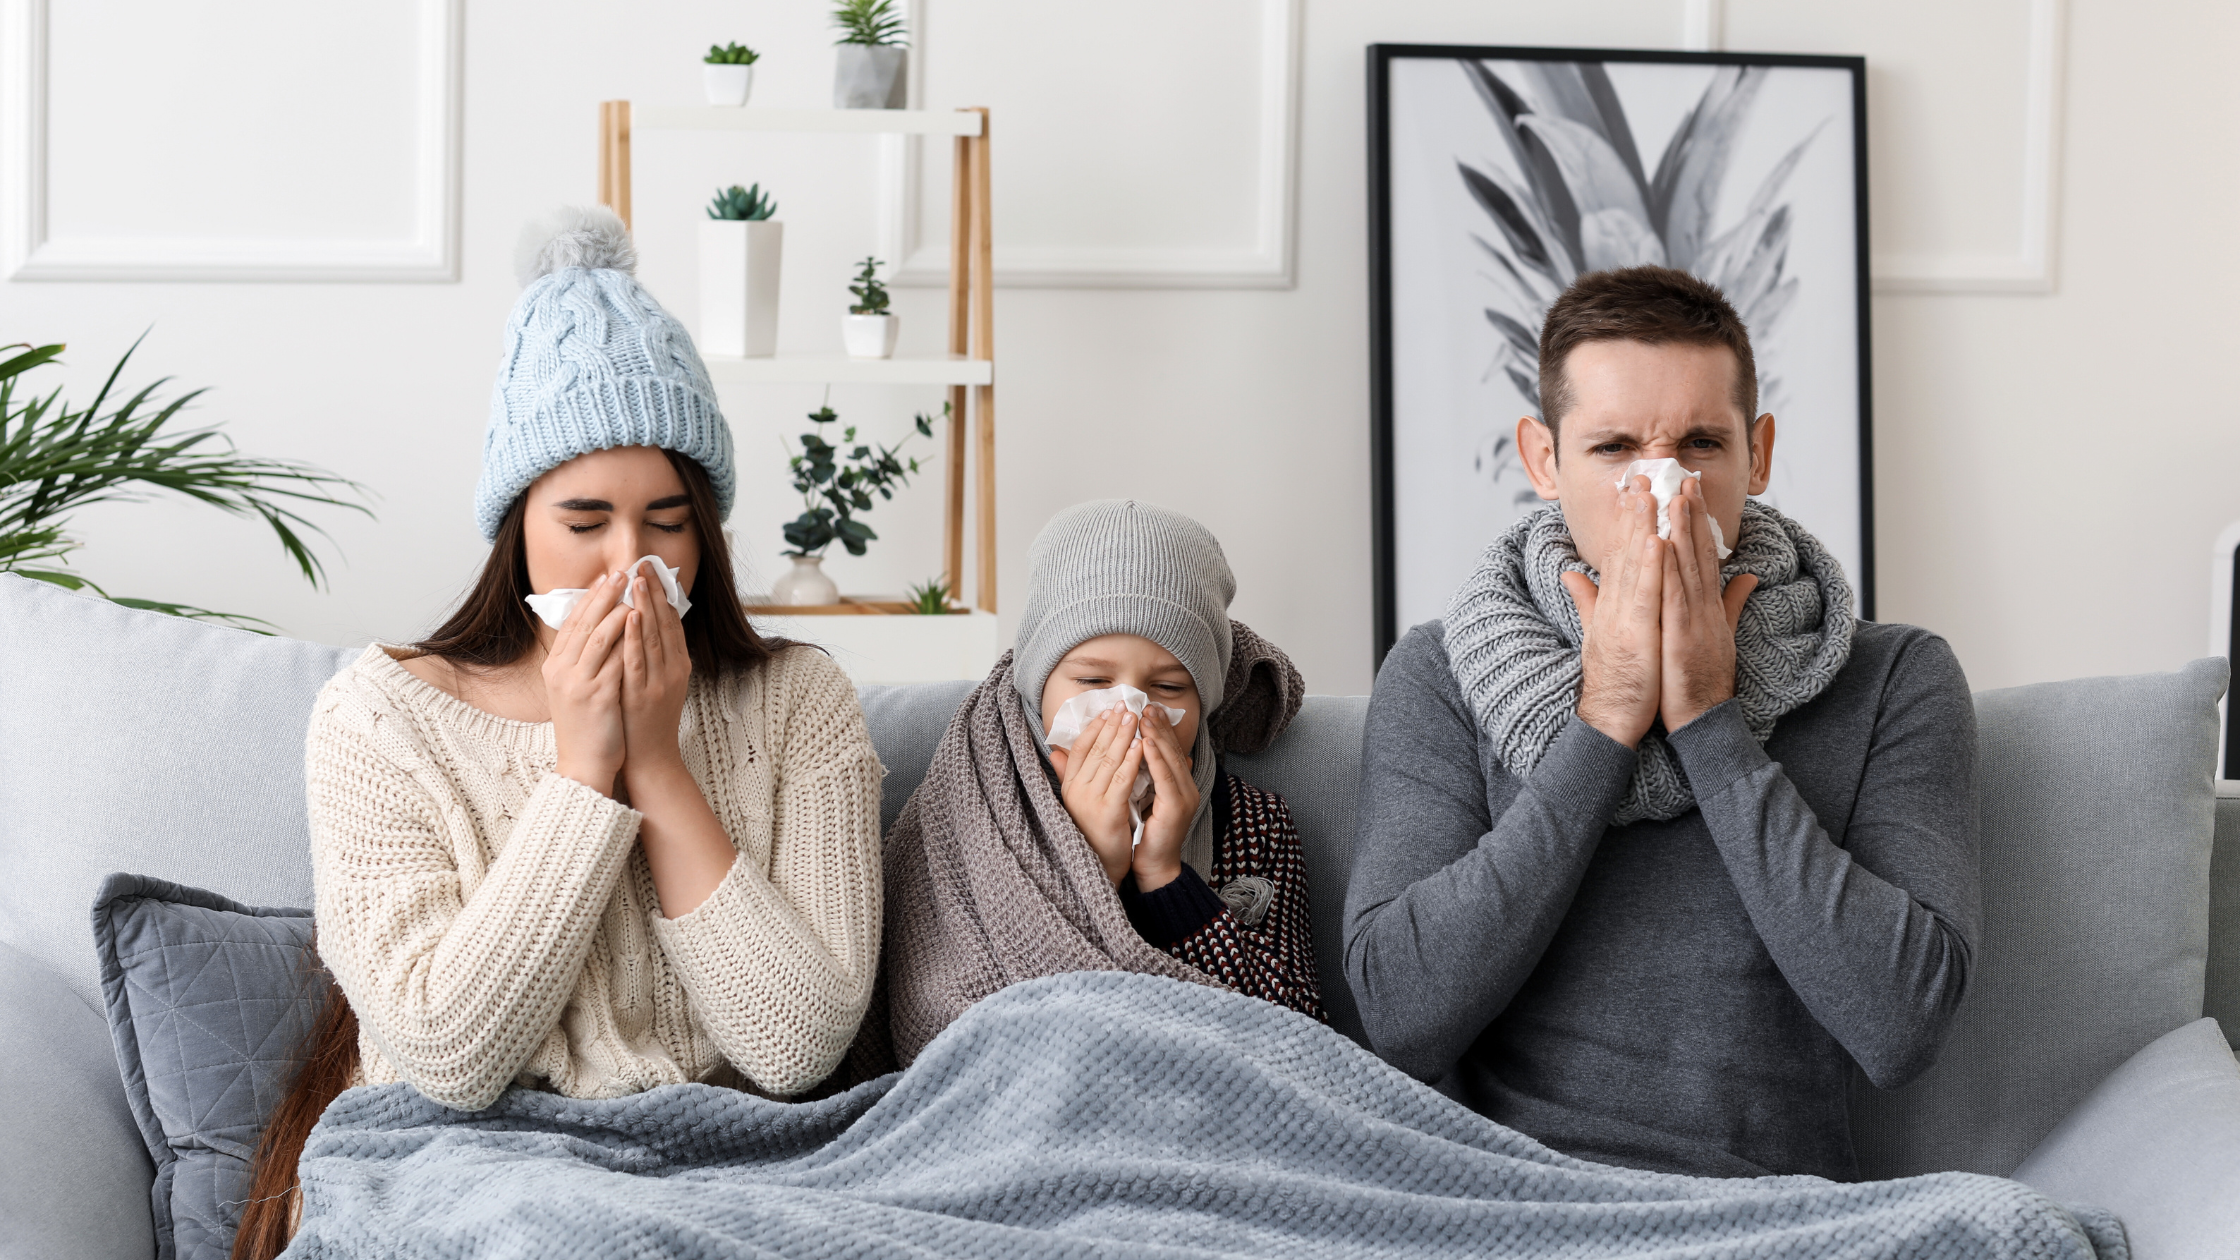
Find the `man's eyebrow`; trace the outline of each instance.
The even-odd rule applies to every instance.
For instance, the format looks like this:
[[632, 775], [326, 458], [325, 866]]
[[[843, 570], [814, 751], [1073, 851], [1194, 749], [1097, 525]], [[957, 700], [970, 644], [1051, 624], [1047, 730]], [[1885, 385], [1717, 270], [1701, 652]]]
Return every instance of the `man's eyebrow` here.
[[1092, 657], [1069, 657], [1062, 660], [1061, 665], [1072, 667], [1092, 667], [1109, 669], [1114, 668], [1114, 663], [1107, 659]]

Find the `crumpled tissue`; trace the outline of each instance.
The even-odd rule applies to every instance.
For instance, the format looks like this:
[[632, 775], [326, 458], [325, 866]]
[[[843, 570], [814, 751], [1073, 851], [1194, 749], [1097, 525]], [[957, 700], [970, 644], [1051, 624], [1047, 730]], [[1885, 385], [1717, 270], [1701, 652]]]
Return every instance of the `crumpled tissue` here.
[[[1050, 747], [1070, 750], [1088, 723], [1109, 709], [1124, 708], [1140, 717], [1152, 716], [1148, 711], [1156, 710], [1165, 716], [1170, 725], [1179, 725], [1184, 715], [1181, 711], [1151, 701], [1147, 693], [1124, 684], [1080, 693], [1063, 702], [1053, 720], [1046, 738]], [[1132, 845], [1140, 845], [1144, 824], [1144, 811], [1149, 807], [1153, 793], [1153, 783], [1147, 767], [1139, 767], [1129, 803], [1133, 829]]]
[[[587, 592], [588, 588], [569, 588], [525, 596], [526, 602], [548, 626], [559, 629], [569, 613]], [[625, 567], [621, 572], [629, 575], [649, 564], [670, 605], [681, 617], [691, 609], [692, 603], [682, 590], [677, 580], [678, 568], [668, 566], [656, 555], [649, 554]], [[630, 589], [626, 586], [621, 601], [627, 606], [636, 607]]]
[[[1657, 507], [1657, 536], [1661, 539], [1670, 539], [1669, 503], [1678, 495], [1685, 480], [1701, 478], [1701, 472], [1684, 470], [1676, 459], [1633, 460], [1615, 483], [1620, 490], [1626, 489], [1635, 476], [1647, 476], [1650, 481], [1650, 490]], [[1723, 561], [1733, 553], [1726, 544], [1717, 518], [1707, 512], [1703, 515], [1709, 523], [1717, 557]]]

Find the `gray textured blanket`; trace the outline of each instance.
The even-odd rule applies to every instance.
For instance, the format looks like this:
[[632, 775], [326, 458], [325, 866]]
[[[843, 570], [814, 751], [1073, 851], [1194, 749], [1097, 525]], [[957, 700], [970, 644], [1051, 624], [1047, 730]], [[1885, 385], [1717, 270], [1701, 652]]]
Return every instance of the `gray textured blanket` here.
[[401, 1084], [349, 1090], [328, 1110], [303, 1154], [304, 1220], [288, 1256], [1357, 1256], [2019, 1257], [2124, 1260], [2122, 1229], [2105, 1212], [2068, 1211], [2016, 1182], [1959, 1173], [1851, 1186], [1802, 1177], [1725, 1181], [1611, 1169], [1558, 1155], [1447, 1100], [1306, 1017], [1235, 994], [1155, 976], [1084, 972], [1021, 983], [979, 1003], [928, 1046], [912, 1067], [822, 1102], [787, 1105], [704, 1085], [669, 1086], [615, 1101], [581, 1101], [514, 1089], [482, 1113], [449, 1112]]

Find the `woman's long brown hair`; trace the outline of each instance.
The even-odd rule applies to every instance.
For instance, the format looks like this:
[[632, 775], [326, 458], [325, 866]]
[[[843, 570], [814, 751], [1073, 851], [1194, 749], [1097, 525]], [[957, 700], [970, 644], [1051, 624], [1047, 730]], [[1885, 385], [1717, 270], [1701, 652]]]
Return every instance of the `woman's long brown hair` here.
[[[294, 1226], [299, 1158], [309, 1134], [328, 1105], [348, 1086], [358, 1067], [358, 1021], [340, 987], [329, 978], [324, 1005], [289, 1090], [268, 1121], [253, 1158], [249, 1191], [232, 1250], [232, 1260], [272, 1260], [285, 1250]], [[739, 599], [715, 494], [703, 467], [688, 457], [664, 450], [684, 484], [699, 551], [692, 606], [681, 622], [694, 670], [708, 675], [757, 668], [790, 643], [760, 637], [751, 625]], [[531, 593], [524, 538], [525, 494], [515, 500], [504, 517], [480, 577], [453, 613], [415, 648], [469, 669], [492, 669], [515, 663], [536, 645], [534, 615], [524, 600]]]

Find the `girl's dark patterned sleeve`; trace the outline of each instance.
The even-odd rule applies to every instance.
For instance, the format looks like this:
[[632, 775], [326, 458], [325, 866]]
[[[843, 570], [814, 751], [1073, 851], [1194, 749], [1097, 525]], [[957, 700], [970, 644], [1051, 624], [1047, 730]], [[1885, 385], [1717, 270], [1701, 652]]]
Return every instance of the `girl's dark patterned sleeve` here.
[[[1325, 1023], [1312, 939], [1302, 842], [1286, 800], [1226, 774], [1218, 789], [1226, 796], [1225, 823], [1217, 843], [1211, 885], [1186, 866], [1177, 881], [1151, 894], [1136, 893], [1130, 880], [1121, 891], [1133, 918], [1148, 941], [1240, 992], [1294, 1009]], [[1252, 926], [1213, 889], [1254, 878], [1267, 881], [1273, 891], [1262, 914]], [[1249, 918], [1252, 906], [1239, 888], [1234, 895]]]

